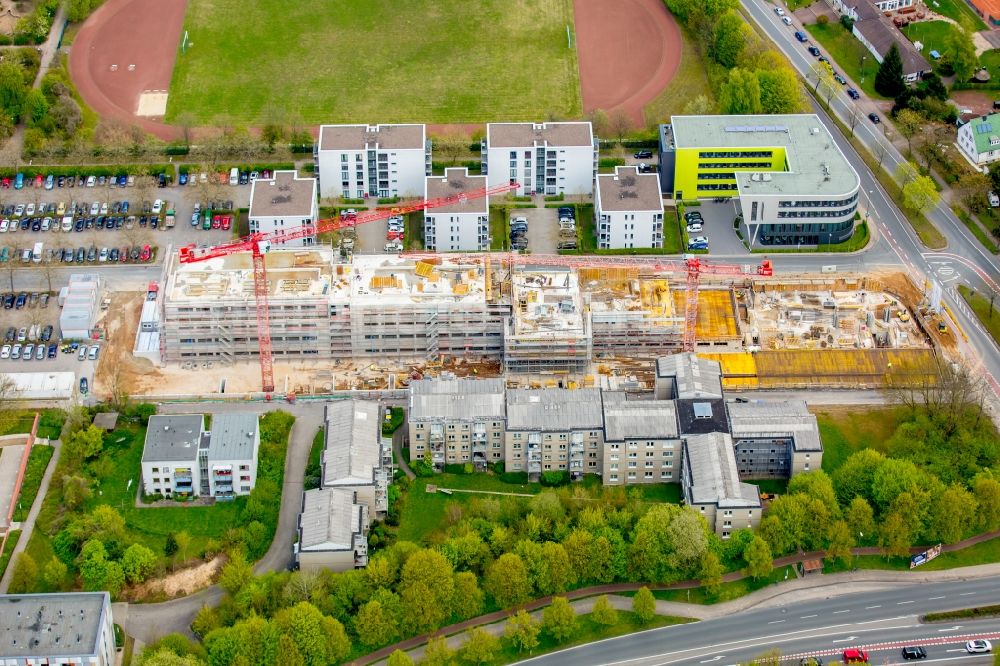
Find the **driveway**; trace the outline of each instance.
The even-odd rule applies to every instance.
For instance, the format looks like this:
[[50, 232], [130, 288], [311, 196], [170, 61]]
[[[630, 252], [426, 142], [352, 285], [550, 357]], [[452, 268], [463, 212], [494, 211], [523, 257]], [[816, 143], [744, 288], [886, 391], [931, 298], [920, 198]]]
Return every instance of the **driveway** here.
[[726, 202], [702, 201], [701, 206], [686, 209], [690, 211], [699, 211], [704, 218], [703, 233], [691, 235], [702, 235], [709, 239], [710, 254], [729, 256], [734, 255], [748, 255], [748, 252], [737, 235], [732, 223], [736, 214], [734, 207], [735, 199]]
[[553, 254], [557, 252], [558, 237], [559, 233], [558, 226], [558, 214], [557, 209], [540, 207], [528, 209], [511, 209], [511, 217], [526, 217], [528, 222], [528, 250], [536, 254]]
[[19, 444], [0, 448], [0, 528], [7, 527], [7, 516], [9, 515], [10, 507], [25, 445]]
[[[323, 422], [325, 403], [301, 403], [294, 405], [275, 403], [232, 404], [172, 403], [159, 406], [159, 413], [166, 414], [193, 413], [262, 413], [282, 408], [297, 417], [291, 432], [285, 463], [285, 474], [276, 534], [268, 551], [254, 567], [255, 574], [290, 568], [293, 562], [292, 545], [295, 539], [303, 489], [304, 471], [314, 436]], [[139, 640], [148, 643], [167, 633], [178, 632], [190, 635], [190, 623], [203, 605], [216, 606], [224, 594], [216, 585], [189, 596], [157, 604], [136, 604], [118, 603], [114, 605], [113, 613], [126, 632]]]

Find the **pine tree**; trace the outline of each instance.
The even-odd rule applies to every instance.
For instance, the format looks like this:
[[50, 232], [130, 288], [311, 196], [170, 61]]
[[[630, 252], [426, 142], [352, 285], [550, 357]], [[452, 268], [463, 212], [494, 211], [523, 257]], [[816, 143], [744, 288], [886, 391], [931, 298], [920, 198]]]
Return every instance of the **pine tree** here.
[[903, 78], [903, 67], [898, 47], [894, 42], [884, 58], [877, 72], [874, 85], [876, 91], [884, 96], [891, 98], [897, 97], [906, 88]]

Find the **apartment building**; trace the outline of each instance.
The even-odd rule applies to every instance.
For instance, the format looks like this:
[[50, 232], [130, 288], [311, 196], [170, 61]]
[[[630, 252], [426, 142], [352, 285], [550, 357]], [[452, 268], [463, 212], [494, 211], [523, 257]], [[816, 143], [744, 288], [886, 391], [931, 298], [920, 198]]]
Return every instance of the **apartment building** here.
[[257, 414], [213, 414], [211, 430], [204, 430], [204, 416], [200, 414], [154, 415], [149, 419], [141, 462], [143, 489], [144, 494], [171, 497], [209, 496], [222, 501], [249, 494], [255, 485], [260, 437]]
[[736, 197], [743, 235], [754, 247], [841, 243], [853, 235], [860, 190], [860, 179], [819, 118], [813, 114], [792, 115], [700, 116], [674, 116], [669, 131], [661, 130], [661, 163], [665, 164], [663, 173], [673, 173], [673, 183], [660, 182], [677, 200], [725, 197]]
[[388, 487], [392, 479], [392, 459], [391, 440], [382, 438], [382, 406], [377, 402], [354, 400], [335, 401], [327, 405], [325, 416], [325, 441], [321, 459], [321, 487], [348, 490], [354, 493], [354, 502], [366, 506], [366, 515], [371, 520], [383, 518], [388, 510]]
[[682, 451], [678, 426], [676, 406], [673, 400], [631, 399], [623, 391], [603, 391], [603, 462], [602, 466], [604, 485], [616, 485], [650, 483], [675, 483], [680, 481]]
[[783, 401], [757, 401], [746, 403], [733, 402], [727, 404], [739, 475], [745, 479], [788, 478], [802, 472], [814, 471], [821, 468], [823, 450], [819, 435], [817, 418], [809, 412], [805, 402], [798, 400]]
[[724, 432], [711, 432], [686, 436], [683, 441], [682, 488], [686, 504], [699, 511], [711, 528], [722, 538], [727, 540], [736, 529], [755, 528], [761, 519], [762, 507], [757, 487], [741, 481], [737, 469], [735, 453], [731, 436]]
[[488, 464], [504, 461], [505, 381], [499, 378], [481, 379], [439, 379], [414, 380], [410, 384], [408, 411], [408, 433], [412, 458], [421, 459], [429, 451], [435, 468], [441, 470], [445, 464], [474, 464], [476, 471], [483, 471]]
[[537, 480], [542, 472], [566, 470], [575, 478], [585, 473], [600, 473], [603, 420], [601, 391], [595, 388], [571, 389], [509, 389], [506, 395], [505, 467], [509, 471], [526, 471], [532, 480]]
[[1000, 113], [994, 113], [972, 119], [971, 121], [959, 127], [957, 131], [957, 144], [964, 155], [979, 171], [986, 171], [989, 164], [1000, 160]]
[[593, 193], [598, 157], [598, 141], [589, 122], [549, 122], [545, 123], [488, 123], [481, 147], [482, 173], [487, 175], [490, 187], [516, 183], [521, 186], [511, 193], [521, 196], [537, 194], [552, 195], [589, 195]]
[[272, 243], [277, 245], [298, 246], [314, 245], [316, 238], [314, 234], [287, 241], [280, 240], [283, 234], [300, 231], [304, 227], [314, 227], [318, 217], [317, 183], [314, 177], [301, 177], [293, 170], [275, 171], [269, 179], [257, 179], [252, 183], [248, 217], [250, 232], [273, 234]]
[[[424, 214], [424, 241], [426, 249], [434, 251], [479, 251], [489, 249], [489, 196], [464, 199], [445, 205], [426, 210]], [[448, 168], [443, 176], [428, 176], [425, 180], [424, 199], [428, 200], [465, 194], [486, 188], [486, 176], [470, 176], [467, 168]]]
[[427, 139], [425, 126], [421, 124], [391, 124], [363, 125], [321, 125], [315, 151], [320, 196], [324, 198], [417, 197], [423, 193], [425, 177], [431, 174], [432, 151], [431, 142]]
[[85, 666], [115, 666], [116, 658], [113, 618], [109, 593], [101, 592], [34, 594], [0, 594], [0, 662], [5, 666], [31, 666], [65, 664], [77, 664]]
[[294, 559], [297, 567], [303, 571], [313, 571], [328, 570], [337, 572], [366, 567], [367, 563], [367, 537], [370, 521], [367, 504], [358, 500], [356, 491], [343, 488], [325, 487], [304, 492], [298, 527], [298, 539], [293, 548]]
[[614, 174], [599, 174], [596, 178], [595, 197], [594, 201], [598, 246], [602, 249], [643, 248], [661, 248], [663, 244], [663, 217], [664, 213], [658, 175], [654, 173], [640, 174], [637, 167], [617, 166]]

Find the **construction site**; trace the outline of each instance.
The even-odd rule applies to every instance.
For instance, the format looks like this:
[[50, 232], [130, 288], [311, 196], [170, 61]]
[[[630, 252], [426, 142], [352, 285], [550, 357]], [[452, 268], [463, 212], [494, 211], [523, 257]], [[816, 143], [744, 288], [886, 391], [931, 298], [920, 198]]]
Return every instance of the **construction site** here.
[[[880, 388], [888, 381], [923, 383], [935, 375], [937, 349], [954, 347], [954, 337], [927, 308], [921, 289], [901, 275], [765, 277], [746, 266], [740, 274], [702, 275], [696, 288], [698, 308], [687, 311], [688, 282], [678, 262], [532, 255], [359, 255], [346, 260], [328, 247], [272, 251], [266, 255], [268, 313], [275, 394], [318, 395], [335, 391], [404, 388], [413, 379], [437, 375], [504, 377], [510, 387], [608, 387], [644, 389], [653, 386], [649, 360], [693, 346], [700, 355], [720, 362], [726, 389], [808, 388]], [[180, 395], [260, 392], [261, 370], [253, 264], [248, 253], [237, 253], [190, 265], [168, 257], [155, 300], [115, 298], [111, 307], [141, 308], [143, 312], [112, 312], [132, 328], [117, 339], [135, 336], [136, 346], [112, 344], [97, 376], [97, 393], [110, 394], [110, 382], [134, 394]]]

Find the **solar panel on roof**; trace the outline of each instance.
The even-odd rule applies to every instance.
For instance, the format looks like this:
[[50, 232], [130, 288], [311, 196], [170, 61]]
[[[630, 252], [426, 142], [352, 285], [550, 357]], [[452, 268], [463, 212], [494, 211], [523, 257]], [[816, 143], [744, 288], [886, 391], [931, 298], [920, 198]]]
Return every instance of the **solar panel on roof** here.
[[982, 134], [986, 134], [992, 132], [992, 126], [986, 122], [976, 126], [977, 133]]
[[787, 128], [783, 126], [729, 126], [725, 127], [725, 132], [742, 132], [746, 133], [753, 132], [788, 132]]

